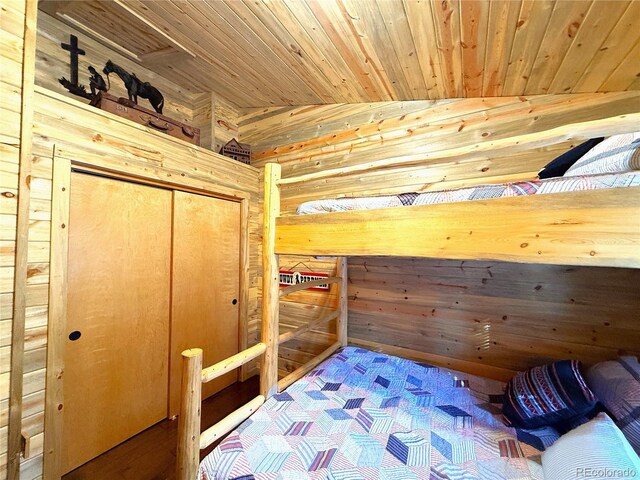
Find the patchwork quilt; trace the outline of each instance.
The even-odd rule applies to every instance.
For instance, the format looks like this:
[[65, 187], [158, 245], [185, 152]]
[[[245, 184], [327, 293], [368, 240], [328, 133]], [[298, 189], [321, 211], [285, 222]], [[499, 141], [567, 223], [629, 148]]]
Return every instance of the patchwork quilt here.
[[640, 185], [640, 171], [582, 176], [549, 178], [542, 180], [524, 181], [511, 183], [479, 185], [455, 189], [438, 191], [405, 193], [396, 195], [375, 196], [367, 197], [350, 197], [312, 201], [301, 204], [297, 210], [297, 214], [308, 214], [332, 212], [375, 209], [406, 206], [413, 206], [444, 203], [450, 203], [527, 195], [560, 193], [574, 191], [629, 187]]
[[543, 479], [539, 452], [557, 439], [559, 434], [551, 429], [528, 431], [505, 426], [501, 412], [504, 387], [503, 383], [353, 347], [345, 347], [285, 391], [272, 397], [255, 413], [235, 430], [201, 463], [199, 475], [200, 480], [255, 479], [404, 480]]

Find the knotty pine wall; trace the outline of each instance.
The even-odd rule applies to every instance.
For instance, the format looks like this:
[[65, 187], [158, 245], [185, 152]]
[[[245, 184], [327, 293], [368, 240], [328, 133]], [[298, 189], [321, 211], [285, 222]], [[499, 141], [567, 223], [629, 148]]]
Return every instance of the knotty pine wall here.
[[[640, 270], [508, 264], [496, 262], [465, 262], [434, 259], [377, 258], [349, 258], [349, 342], [499, 378], [508, 378], [513, 371], [558, 358], [576, 357], [590, 362], [624, 353], [640, 353], [640, 328], [637, 324], [637, 313], [640, 309]], [[538, 131], [569, 123], [640, 111], [640, 92], [495, 98], [274, 108], [246, 111], [239, 121], [241, 141], [252, 144], [256, 167], [269, 162], [281, 162], [284, 178], [320, 170], [448, 148]], [[291, 214], [302, 201], [348, 195], [364, 195], [408, 191], [425, 191], [479, 183], [492, 183], [533, 178], [541, 167], [573, 144], [567, 142], [531, 152], [501, 157], [482, 155], [462, 161], [429, 161], [423, 165], [357, 173], [287, 186], [282, 189], [282, 212]], [[299, 357], [307, 355], [303, 345]]]
[[25, 3], [21, 1], [3, 1], [0, 7], [1, 26], [0, 31], [0, 343], [0, 479], [6, 478], [11, 356], [11, 342], [13, 307], [15, 253], [17, 214], [18, 176], [19, 171], [22, 76], [25, 24]]

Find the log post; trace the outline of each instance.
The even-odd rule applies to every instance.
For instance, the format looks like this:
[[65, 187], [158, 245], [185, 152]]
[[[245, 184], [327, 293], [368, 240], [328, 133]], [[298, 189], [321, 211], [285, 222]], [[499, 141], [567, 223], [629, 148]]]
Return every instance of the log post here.
[[275, 251], [275, 240], [276, 236], [275, 225], [276, 219], [279, 215], [280, 205], [280, 195], [278, 183], [281, 176], [281, 168], [279, 164], [266, 164], [264, 172], [264, 208], [263, 231], [263, 288], [262, 311], [262, 336], [261, 341], [266, 344], [266, 349], [261, 366], [260, 377], [260, 394], [267, 399], [277, 391], [278, 373], [279, 301], [279, 259]]
[[348, 278], [347, 257], [342, 256], [337, 259], [337, 274], [341, 279], [339, 286], [339, 303], [338, 310], [339, 314], [336, 325], [337, 333], [337, 341], [343, 346], [347, 346], [348, 336], [347, 328], [348, 324]]
[[182, 373], [181, 404], [178, 427], [177, 470], [177, 480], [196, 480], [199, 464], [200, 442], [201, 402], [202, 380], [202, 367], [203, 353], [201, 349], [193, 348], [182, 352], [183, 362]]

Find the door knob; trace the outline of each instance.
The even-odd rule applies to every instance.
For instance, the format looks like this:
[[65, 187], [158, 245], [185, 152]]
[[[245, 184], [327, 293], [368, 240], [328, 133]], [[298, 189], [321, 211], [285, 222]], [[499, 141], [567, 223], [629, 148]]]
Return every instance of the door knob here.
[[238, 303], [237, 299], [234, 298], [232, 301], [232, 304], [235, 305]]

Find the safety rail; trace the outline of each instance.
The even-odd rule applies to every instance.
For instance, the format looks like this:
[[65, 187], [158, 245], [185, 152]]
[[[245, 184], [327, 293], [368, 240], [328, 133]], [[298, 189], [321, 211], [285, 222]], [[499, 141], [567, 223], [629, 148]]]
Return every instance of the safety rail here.
[[306, 324], [299, 327], [291, 331], [280, 334], [278, 338], [278, 343], [281, 344], [288, 341], [298, 337], [302, 334], [313, 329], [317, 328], [325, 323], [335, 319], [339, 316], [340, 312], [337, 310], [329, 313], [315, 320], [311, 321]]
[[198, 348], [193, 348], [182, 352], [183, 362], [182, 374], [181, 405], [178, 426], [177, 476], [179, 480], [196, 480], [199, 461], [199, 452], [230, 431], [246, 419], [261, 405], [265, 402], [265, 396], [260, 395], [255, 398], [200, 434], [202, 390], [202, 385], [211, 381], [228, 372], [245, 364], [266, 352], [266, 344], [259, 343], [251, 347], [204, 369], [202, 368], [203, 350]]

